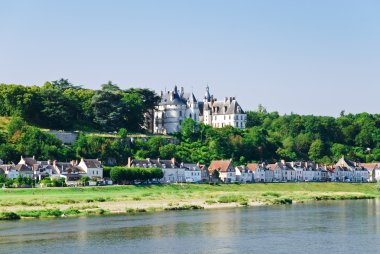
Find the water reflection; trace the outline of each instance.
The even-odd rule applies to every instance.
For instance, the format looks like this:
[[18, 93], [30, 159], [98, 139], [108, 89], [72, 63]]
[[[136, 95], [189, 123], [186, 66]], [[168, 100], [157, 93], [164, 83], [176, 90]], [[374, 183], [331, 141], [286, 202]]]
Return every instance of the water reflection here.
[[249, 253], [253, 252], [268, 253], [305, 253], [305, 249], [308, 253], [380, 253], [379, 237], [380, 209], [380, 200], [360, 200], [358, 201], [343, 201], [293, 205], [289, 206], [261, 207], [241, 209], [227, 209], [200, 211], [169, 212], [132, 216], [119, 216], [36, 220], [12, 222], [0, 222], [0, 253], [50, 253], [55, 251], [59, 253], [213, 253]]

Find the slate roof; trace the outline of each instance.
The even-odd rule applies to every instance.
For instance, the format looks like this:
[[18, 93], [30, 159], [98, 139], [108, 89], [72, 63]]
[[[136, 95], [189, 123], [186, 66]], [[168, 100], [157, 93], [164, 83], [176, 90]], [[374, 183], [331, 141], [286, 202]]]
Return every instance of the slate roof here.
[[23, 172], [32, 171], [32, 168], [24, 164], [17, 164], [15, 167], [16, 170], [21, 172], [21, 171]]
[[188, 101], [189, 102], [193, 104], [197, 103], [197, 100], [192, 92], [190, 93], [179, 93], [176, 86], [175, 86], [174, 90], [168, 92], [164, 94], [162, 94], [161, 103], [160, 101], [159, 105], [186, 105]]
[[35, 165], [36, 163], [37, 165], [37, 161], [32, 157], [26, 157], [22, 159], [25, 161], [26, 165], [31, 166]]
[[238, 114], [244, 114], [244, 111], [243, 111], [238, 103], [235, 98], [230, 97], [223, 101], [218, 101], [210, 102], [210, 106], [212, 109], [212, 114], [215, 115], [219, 115]]
[[83, 159], [84, 163], [86, 164], [87, 168], [101, 168], [101, 162], [99, 160], [95, 159]]

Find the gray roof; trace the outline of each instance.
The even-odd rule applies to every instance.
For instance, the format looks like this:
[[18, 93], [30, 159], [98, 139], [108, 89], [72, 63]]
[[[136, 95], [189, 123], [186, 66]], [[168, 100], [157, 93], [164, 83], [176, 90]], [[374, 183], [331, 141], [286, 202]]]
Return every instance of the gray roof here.
[[186, 105], [187, 102], [194, 103], [192, 104], [197, 103], [197, 99], [195, 97], [193, 93], [178, 93], [177, 87], [175, 87], [174, 90], [168, 92], [162, 95], [161, 102], [160, 101], [159, 105]]
[[212, 104], [212, 114], [217, 115], [240, 114], [244, 114], [244, 112], [241, 108], [237, 101], [233, 98], [228, 98], [227, 100], [223, 101], [216, 101]]

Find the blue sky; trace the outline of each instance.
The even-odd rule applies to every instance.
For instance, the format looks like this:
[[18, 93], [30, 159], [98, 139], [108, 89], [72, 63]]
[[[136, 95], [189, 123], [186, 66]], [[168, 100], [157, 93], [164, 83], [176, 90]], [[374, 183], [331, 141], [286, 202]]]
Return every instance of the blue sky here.
[[268, 110], [283, 113], [293, 113], [338, 116], [341, 110], [354, 113], [363, 112], [378, 113], [378, 103], [380, 92], [380, 0], [320, 0], [316, 1], [300, 0], [224, 1], [220, 0], [158, 1], [122, 1], [58, 0], [42, 1], [0, 0], [0, 82], [30, 85], [41, 85], [46, 81], [67, 78], [73, 83], [96, 89], [103, 83], [111, 80], [122, 88], [145, 87], [158, 91], [172, 88], [175, 84], [195, 93], [199, 97], [203, 96], [207, 83], [215, 97], [236, 96], [244, 110], [256, 109], [258, 104], [263, 104]]

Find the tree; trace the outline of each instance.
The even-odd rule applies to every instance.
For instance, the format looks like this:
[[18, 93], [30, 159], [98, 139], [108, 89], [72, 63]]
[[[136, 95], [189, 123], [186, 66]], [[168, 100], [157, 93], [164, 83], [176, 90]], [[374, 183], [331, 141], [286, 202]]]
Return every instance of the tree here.
[[83, 183], [81, 184], [85, 186], [88, 185], [88, 184], [90, 180], [91, 179], [87, 176], [83, 176], [80, 180], [81, 183]]
[[126, 180], [126, 175], [124, 170], [118, 167], [113, 167], [110, 172], [110, 176], [113, 182], [119, 184]]
[[212, 173], [212, 176], [213, 182], [217, 182], [221, 179], [220, 178], [219, 179], [220, 175], [219, 171], [215, 169]]
[[175, 157], [176, 151], [176, 145], [172, 144], [169, 144], [159, 147], [159, 154], [161, 158], [166, 159], [170, 159], [174, 157]]
[[325, 147], [323, 141], [319, 139], [318, 139], [314, 141], [313, 142], [310, 147], [309, 152], [310, 153], [308, 153], [311, 160], [313, 160], [317, 161], [321, 159], [325, 154], [324, 155]]
[[122, 101], [123, 95], [121, 90], [116, 85], [109, 81], [109, 83], [102, 85], [102, 90], [96, 91], [92, 99], [91, 103], [91, 107], [93, 110], [94, 121], [102, 130], [111, 131], [116, 130], [125, 125], [125, 121], [126, 105], [124, 101]]

